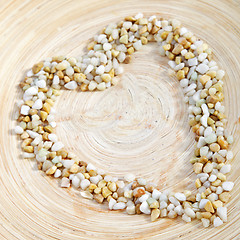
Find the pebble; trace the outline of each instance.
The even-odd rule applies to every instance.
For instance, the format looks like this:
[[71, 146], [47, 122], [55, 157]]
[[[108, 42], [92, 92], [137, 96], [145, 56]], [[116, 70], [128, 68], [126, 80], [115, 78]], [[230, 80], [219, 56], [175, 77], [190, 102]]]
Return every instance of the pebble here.
[[187, 207], [185, 210], [185, 214], [188, 216], [193, 219], [194, 217], [195, 219], [195, 213], [191, 208]]
[[231, 170], [231, 165], [230, 164], [226, 164], [225, 166], [224, 164], [220, 170], [221, 173], [226, 174], [230, 172]]
[[199, 203], [199, 207], [200, 209], [204, 209], [205, 206], [208, 201], [209, 203], [209, 200], [207, 199], [201, 199]]
[[36, 87], [29, 87], [25, 92], [25, 94], [30, 96], [38, 94], [38, 88]]
[[57, 169], [55, 173], [54, 172], [54, 177], [57, 178], [59, 178], [60, 177], [62, 173], [60, 169]]
[[80, 184], [80, 186], [84, 191], [88, 186], [89, 188], [90, 183], [91, 182], [87, 179], [83, 179]]
[[156, 189], [154, 189], [152, 193], [152, 198], [156, 199], [157, 200], [158, 200], [161, 194], [161, 192]]
[[227, 222], [227, 208], [225, 207], [218, 207], [217, 210], [217, 214], [221, 219], [223, 222]]
[[234, 183], [229, 181], [226, 181], [222, 183], [222, 186], [223, 190], [227, 191], [231, 191], [233, 189], [234, 185]]
[[148, 201], [143, 201], [140, 206], [140, 211], [145, 214], [151, 214], [151, 211], [149, 206], [147, 202]]
[[34, 103], [32, 107], [34, 109], [40, 110], [42, 108], [43, 104], [41, 99], [37, 99]]
[[70, 187], [70, 182], [69, 178], [63, 177], [61, 182], [61, 186], [62, 188], [66, 188]]
[[132, 215], [136, 213], [136, 211], [135, 207], [136, 209], [135, 205], [130, 205], [132, 206], [128, 206], [126, 209], [126, 212], [130, 215]]
[[88, 191], [81, 191], [80, 194], [83, 198], [89, 199], [93, 199], [93, 195]]
[[130, 173], [128, 175], [127, 173], [124, 177], [125, 181], [130, 182], [134, 181], [135, 179], [135, 175], [134, 175]]
[[29, 115], [30, 107], [26, 105], [22, 105], [21, 108], [20, 113], [23, 115]]
[[216, 217], [213, 222], [214, 227], [218, 227], [222, 225], [223, 223], [223, 221], [218, 217]]
[[183, 220], [188, 223], [191, 222], [191, 216], [190, 218], [187, 214], [183, 214], [182, 216], [182, 220]]
[[210, 220], [205, 218], [202, 218], [201, 220], [203, 225], [205, 228], [209, 227], [210, 223]]
[[18, 126], [16, 126], [14, 130], [16, 134], [22, 134], [24, 131], [22, 127]]
[[61, 150], [64, 146], [64, 144], [63, 143], [59, 141], [59, 142], [54, 143], [52, 146], [51, 151], [55, 152]]
[[111, 198], [108, 205], [109, 209], [112, 210], [114, 205], [118, 202], [113, 198]]
[[77, 83], [75, 81], [71, 81], [67, 83], [63, 86], [67, 89], [72, 90], [73, 90], [77, 88]]
[[126, 204], [123, 202], [119, 202], [115, 204], [114, 203], [113, 210], [121, 210], [126, 208]]
[[80, 179], [76, 176], [74, 176], [72, 180], [72, 185], [76, 188], [78, 188], [80, 185]]

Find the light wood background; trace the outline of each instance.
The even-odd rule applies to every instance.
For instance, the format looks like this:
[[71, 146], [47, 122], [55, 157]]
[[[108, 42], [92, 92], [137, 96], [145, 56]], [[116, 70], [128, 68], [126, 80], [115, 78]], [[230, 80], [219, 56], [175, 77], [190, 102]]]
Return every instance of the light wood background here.
[[[240, 125], [239, 121], [240, 113], [240, 47], [240, 1], [214, 0], [191, 1], [161, 0], [115, 1], [111, 0], [30, 0], [0, 0], [0, 239], [16, 240], [43, 239], [49, 240], [56, 239], [66, 240], [79, 239], [216, 239], [240, 239], [240, 190], [239, 163], [240, 153]], [[82, 199], [77, 191], [61, 189], [57, 181], [45, 176], [37, 170], [35, 163], [21, 158], [20, 141], [13, 133], [15, 102], [22, 95], [17, 85], [23, 77], [25, 71], [38, 61], [50, 56], [61, 54], [75, 56], [83, 54], [88, 40], [109, 23], [121, 20], [124, 16], [141, 12], [149, 16], [154, 14], [168, 18], [176, 18], [213, 48], [217, 62], [227, 72], [225, 88], [225, 99], [226, 111], [229, 121], [227, 128], [234, 135], [235, 141], [232, 147], [235, 157], [232, 161], [233, 170], [229, 176], [235, 183], [230, 203], [228, 205], [229, 221], [221, 227], [204, 229], [198, 221], [187, 224], [180, 219], [174, 220], [164, 219], [151, 223], [148, 216], [132, 216], [119, 212], [109, 212], [106, 205], [101, 205], [89, 200]], [[176, 79], [167, 75], [166, 59], [160, 57], [157, 52], [157, 44], [150, 44], [134, 55], [132, 63], [124, 66], [126, 72], [121, 76], [119, 85], [103, 92], [85, 93], [65, 91], [57, 103], [57, 134], [70, 150], [77, 154], [81, 159], [92, 163], [119, 177], [129, 171], [155, 182], [163, 189], [181, 190], [189, 185], [193, 189], [192, 181], [195, 177], [192, 173], [189, 161], [194, 149], [194, 136], [189, 130], [187, 123], [187, 107], [183, 102], [183, 95]]]

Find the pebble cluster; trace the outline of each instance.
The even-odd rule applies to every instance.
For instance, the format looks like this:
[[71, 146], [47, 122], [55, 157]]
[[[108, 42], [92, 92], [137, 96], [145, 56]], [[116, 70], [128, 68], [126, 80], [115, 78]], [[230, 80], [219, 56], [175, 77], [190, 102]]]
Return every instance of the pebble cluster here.
[[[212, 224], [216, 227], [227, 221], [227, 208], [223, 206], [231, 197], [230, 193], [235, 183], [226, 180], [226, 174], [230, 172], [231, 166], [225, 163], [233, 158], [233, 153], [228, 149], [234, 138], [225, 131], [226, 120], [222, 103], [224, 98], [223, 91], [223, 81], [224, 73], [212, 59], [212, 51], [207, 44], [200, 40], [184, 27], [183, 28], [178, 20], [166, 20], [153, 16], [146, 18], [140, 13], [135, 16], [128, 16], [122, 21], [108, 25], [94, 39], [88, 46], [88, 52], [85, 56], [77, 58], [60, 56], [49, 58], [34, 65], [20, 85], [24, 92], [22, 100], [18, 102], [19, 110], [17, 115], [18, 125], [15, 130], [22, 140], [23, 158], [36, 158], [39, 169], [56, 178], [61, 178], [61, 187], [66, 188], [71, 186], [81, 189], [80, 193], [84, 198], [96, 200], [99, 204], [107, 201], [110, 210], [121, 210], [125, 209], [128, 214], [149, 214], [153, 222], [161, 217], [175, 218], [179, 215], [186, 222], [190, 222], [195, 218], [201, 220], [204, 228]], [[161, 193], [154, 184], [130, 174], [121, 179], [109, 175], [92, 165], [78, 159], [76, 155], [65, 150], [64, 145], [58, 138], [54, 131], [56, 124], [54, 117], [55, 110], [53, 106], [62, 89], [74, 90], [78, 88], [84, 91], [104, 90], [118, 83], [116, 76], [124, 72], [121, 63], [130, 63], [132, 54], [146, 44], [155, 40], [159, 45], [158, 50], [161, 56], [167, 56], [169, 66], [174, 70], [185, 95], [184, 101], [188, 104], [189, 123], [196, 136], [196, 147], [194, 156], [190, 161], [193, 165], [193, 170], [196, 174], [195, 190], [174, 193], [166, 190]]]

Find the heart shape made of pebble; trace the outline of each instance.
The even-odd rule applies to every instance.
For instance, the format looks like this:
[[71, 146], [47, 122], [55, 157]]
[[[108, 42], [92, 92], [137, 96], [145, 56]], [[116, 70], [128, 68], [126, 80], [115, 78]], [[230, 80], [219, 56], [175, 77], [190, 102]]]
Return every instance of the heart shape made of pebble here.
[[[196, 37], [190, 32], [177, 20], [166, 20], [153, 16], [146, 18], [140, 13], [135, 16], [129, 16], [117, 24], [112, 23], [103, 29], [88, 45], [88, 53], [79, 58], [59, 56], [49, 58], [34, 65], [20, 85], [24, 92], [22, 100], [18, 102], [19, 110], [17, 119], [19, 123], [14, 130], [22, 139], [23, 158], [36, 158], [39, 169], [43, 171], [50, 176], [61, 179], [61, 187], [66, 188], [72, 186], [81, 189], [81, 196], [88, 199], [93, 199], [100, 203], [107, 201], [110, 210], [121, 210], [126, 209], [127, 214], [150, 214], [152, 222], [161, 217], [175, 218], [180, 215], [184, 221], [189, 222], [196, 218], [202, 221], [204, 228], [212, 224], [216, 227], [227, 221], [227, 208], [223, 206], [230, 198], [230, 192], [235, 184], [226, 180], [226, 174], [230, 172], [231, 166], [225, 162], [233, 158], [232, 152], [228, 150], [229, 145], [233, 142], [233, 138], [225, 132], [226, 118], [224, 114], [223, 97], [223, 83], [224, 71], [219, 69], [216, 62], [212, 58], [212, 51], [207, 44]], [[174, 70], [185, 95], [184, 101], [188, 104], [189, 124], [196, 135], [196, 149], [193, 157], [190, 161], [197, 176], [195, 183], [196, 189], [192, 192], [188, 190], [174, 193], [166, 190], [161, 193], [155, 184], [148, 182], [142, 178], [136, 178], [131, 172], [122, 178], [113, 177], [92, 165], [78, 159], [76, 155], [65, 150], [63, 144], [54, 132], [56, 125], [54, 118], [55, 109], [53, 108], [55, 100], [60, 94], [62, 89], [73, 90], [79, 88], [83, 91], [102, 91], [116, 84], [120, 80], [116, 77], [123, 72], [122, 63], [129, 64], [132, 54], [149, 42], [156, 41], [160, 45], [157, 50], [161, 56], [166, 56], [169, 60], [168, 64]]]

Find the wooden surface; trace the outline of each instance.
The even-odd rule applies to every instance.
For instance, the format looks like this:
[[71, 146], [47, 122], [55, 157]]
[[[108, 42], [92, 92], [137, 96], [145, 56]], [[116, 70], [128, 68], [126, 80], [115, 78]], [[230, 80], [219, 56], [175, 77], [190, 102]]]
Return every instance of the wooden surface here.
[[[240, 165], [240, 100], [240, 47], [240, 4], [239, 0], [231, 1], [192, 1], [188, 0], [178, 1], [156, 0], [120, 1], [40, 0], [29, 1], [19, 0], [0, 0], [0, 155], [0, 239], [16, 240], [43, 239], [49, 240], [56, 239], [177, 239], [240, 239], [240, 187], [239, 169]], [[100, 205], [92, 201], [81, 198], [78, 192], [59, 188], [57, 181], [45, 176], [37, 170], [35, 163], [21, 158], [20, 141], [13, 133], [15, 102], [21, 95], [17, 85], [24, 76], [24, 72], [41, 59], [58, 54], [77, 56], [83, 53], [89, 39], [106, 25], [141, 11], [149, 16], [155, 14], [167, 18], [173, 17], [181, 20], [183, 24], [212, 47], [219, 65], [226, 71], [225, 98], [226, 111], [229, 121], [227, 129], [234, 135], [235, 142], [232, 147], [235, 157], [231, 162], [233, 169], [228, 178], [235, 182], [231, 200], [228, 204], [229, 221], [220, 227], [204, 229], [198, 220], [186, 225], [181, 219], [174, 220], [164, 219], [151, 223], [148, 216], [129, 216], [124, 213], [107, 211], [107, 205]], [[119, 85], [103, 92], [90, 93], [70, 92], [65, 91], [57, 103], [57, 133], [68, 149], [76, 153], [82, 159], [106, 170], [114, 175], [121, 176], [128, 171], [154, 181], [163, 189], [181, 190], [190, 184], [194, 178], [189, 161], [194, 149], [194, 137], [187, 124], [187, 107], [183, 102], [183, 95], [176, 79], [168, 76], [166, 60], [157, 54], [157, 44], [149, 44], [135, 54], [132, 63], [124, 66], [125, 72], [121, 77]]]

